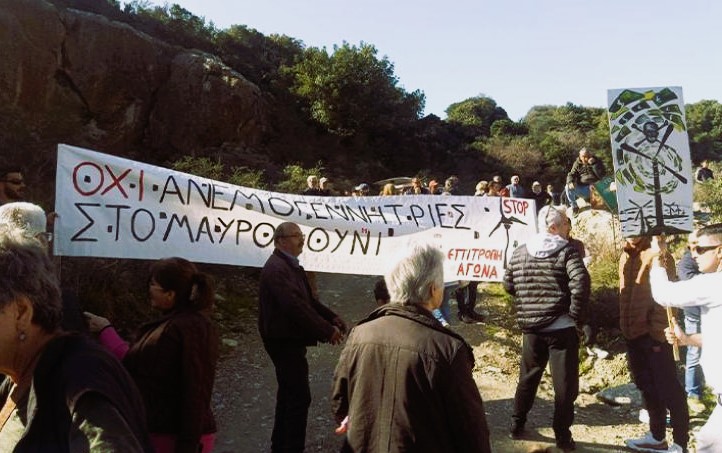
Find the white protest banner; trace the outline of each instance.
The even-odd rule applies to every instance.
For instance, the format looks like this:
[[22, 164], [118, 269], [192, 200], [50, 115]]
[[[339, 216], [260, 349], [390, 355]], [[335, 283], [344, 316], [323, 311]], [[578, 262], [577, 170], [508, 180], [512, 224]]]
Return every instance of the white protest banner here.
[[530, 200], [492, 197], [431, 196], [427, 195], [380, 197], [315, 197], [278, 193], [232, 185], [63, 144], [58, 146], [56, 213], [60, 214], [56, 224], [55, 253], [59, 255], [148, 259], [176, 256], [199, 262], [261, 267], [273, 250], [273, 232], [278, 224], [288, 221], [298, 223], [307, 239], [300, 260], [307, 270], [337, 273], [381, 275], [395, 263], [395, 257], [413, 242], [429, 241], [439, 246], [446, 256], [445, 279], [498, 281], [502, 278], [507, 254], [536, 231], [534, 202]]
[[626, 237], [644, 235], [673, 234], [693, 231], [693, 184], [689, 146], [681, 87], [663, 87], [657, 88], [616, 89], [607, 91], [611, 141], [622, 235]]

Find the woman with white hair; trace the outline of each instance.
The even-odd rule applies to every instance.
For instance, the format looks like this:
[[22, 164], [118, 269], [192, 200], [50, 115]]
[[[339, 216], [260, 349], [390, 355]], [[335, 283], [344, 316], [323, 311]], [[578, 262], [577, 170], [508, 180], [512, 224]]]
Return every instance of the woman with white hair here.
[[431, 245], [413, 246], [411, 254], [400, 260], [385, 277], [391, 301], [374, 311], [351, 331], [335, 372], [332, 400], [336, 419], [341, 425], [338, 432], [347, 432], [343, 451], [387, 452], [392, 451], [459, 452], [490, 452], [489, 433], [481, 397], [472, 376], [474, 361], [471, 348], [461, 336], [443, 327], [430, 313], [441, 304], [443, 292], [443, 253]]
[[47, 220], [46, 213], [40, 206], [26, 202], [14, 202], [0, 206], [0, 225], [5, 225], [22, 239], [37, 240], [47, 247], [52, 238], [52, 233], [46, 233]]

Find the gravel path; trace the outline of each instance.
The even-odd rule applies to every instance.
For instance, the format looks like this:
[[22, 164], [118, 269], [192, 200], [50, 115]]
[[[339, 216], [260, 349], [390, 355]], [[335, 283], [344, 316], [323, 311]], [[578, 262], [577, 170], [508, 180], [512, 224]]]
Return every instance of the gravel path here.
[[[452, 328], [463, 335], [474, 348], [476, 359], [475, 379], [479, 386], [492, 432], [494, 452], [528, 452], [539, 446], [554, 452], [551, 424], [553, 397], [548, 376], [544, 378], [528, 423], [529, 440], [513, 441], [506, 437], [518, 370], [518, 358], [520, 339], [518, 333], [501, 327], [510, 324], [510, 315], [503, 306], [482, 300], [479, 305], [489, 310], [490, 316], [485, 325], [469, 325], [452, 322]], [[232, 338], [239, 344], [230, 350], [219, 366], [213, 402], [219, 428], [216, 451], [222, 453], [268, 453], [273, 420], [276, 385], [273, 367], [263, 348], [255, 328], [255, 317], [248, 312], [243, 332]], [[611, 452], [628, 451], [623, 446], [624, 438], [641, 436], [648, 429], [636, 419], [640, 408], [636, 405], [615, 407], [599, 402], [592, 392], [584, 393], [592, 381], [604, 380], [606, 374], [614, 373], [614, 365], [624, 362], [623, 355], [618, 354], [609, 360], [585, 359], [588, 372], [581, 380], [583, 392], [578, 399], [575, 424], [572, 428], [579, 452]], [[331, 415], [329, 397], [332, 375], [341, 347], [324, 344], [308, 350], [311, 375], [312, 405], [310, 410], [307, 433], [307, 453], [338, 452], [340, 440], [333, 432], [335, 426]], [[350, 323], [361, 319], [374, 305], [372, 290], [375, 277], [332, 274], [318, 274], [318, 280], [322, 300]]]

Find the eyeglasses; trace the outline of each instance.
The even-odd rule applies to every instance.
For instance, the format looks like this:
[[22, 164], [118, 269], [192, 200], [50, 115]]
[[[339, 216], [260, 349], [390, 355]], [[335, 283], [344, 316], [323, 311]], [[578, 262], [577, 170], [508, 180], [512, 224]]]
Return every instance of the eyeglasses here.
[[295, 234], [291, 235], [282, 235], [277, 237], [279, 238], [283, 238], [296, 237], [300, 237], [304, 242], [306, 237], [305, 234]]
[[24, 180], [20, 179], [4, 179], [6, 180], [1, 180], [0, 182], [2, 182], [15, 185], [22, 185], [24, 184]]
[[719, 248], [722, 244], [715, 244], [717, 245], [704, 246], [700, 246], [698, 245], [692, 248], [692, 250], [695, 254], [699, 255], [703, 255], [709, 251]]

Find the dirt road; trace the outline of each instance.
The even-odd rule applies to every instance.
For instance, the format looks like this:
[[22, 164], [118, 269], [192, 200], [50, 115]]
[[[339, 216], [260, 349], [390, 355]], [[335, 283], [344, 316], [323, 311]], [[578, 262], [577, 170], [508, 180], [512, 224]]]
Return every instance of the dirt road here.
[[[507, 437], [513, 397], [517, 378], [520, 338], [518, 332], [509, 329], [513, 322], [507, 309], [499, 303], [488, 299], [478, 303], [491, 314], [484, 325], [468, 325], [452, 320], [452, 328], [464, 336], [473, 347], [476, 359], [475, 378], [485, 403], [486, 415], [490, 426], [494, 452], [527, 452], [534, 446], [551, 447], [554, 441], [551, 423], [553, 396], [548, 375], [542, 382], [535, 406], [529, 416], [528, 424], [529, 440], [513, 441]], [[273, 422], [276, 385], [273, 366], [264, 351], [255, 328], [255, 318], [249, 313], [245, 329], [234, 338], [239, 343], [225, 358], [220, 365], [215, 387], [214, 408], [219, 425], [217, 453], [268, 453]], [[579, 452], [612, 452], [627, 451], [623, 446], [624, 438], [643, 435], [647, 428], [637, 420], [639, 407], [629, 406], [614, 407], [601, 403], [591, 393], [582, 393], [577, 401], [576, 420], [572, 430]], [[308, 356], [311, 373], [312, 406], [310, 410], [307, 433], [307, 453], [328, 453], [337, 451], [341, 440], [332, 432], [335, 426], [331, 415], [329, 397], [332, 375], [342, 346], [323, 345], [309, 349]], [[374, 305], [372, 290], [375, 277], [329, 274], [318, 274], [321, 300], [351, 323], [361, 319]], [[588, 374], [582, 378], [581, 389], [588, 387], [587, 379], [597, 379], [608, 369], [600, 362], [587, 363]]]

